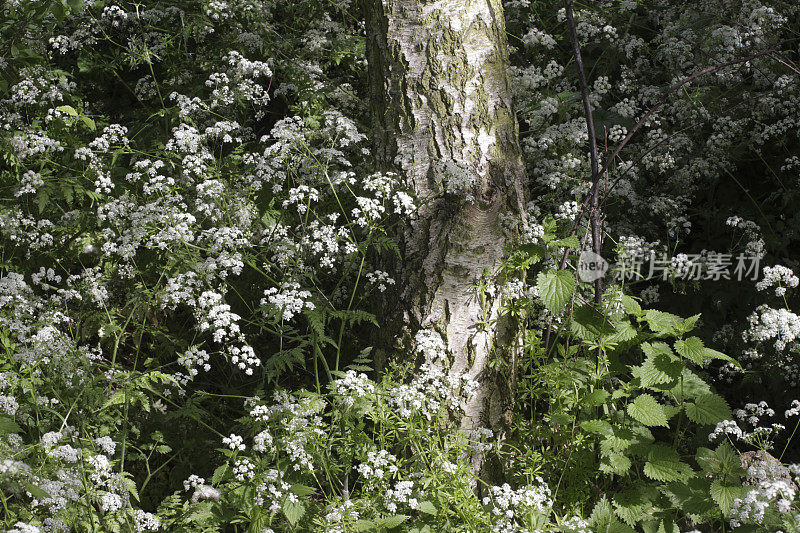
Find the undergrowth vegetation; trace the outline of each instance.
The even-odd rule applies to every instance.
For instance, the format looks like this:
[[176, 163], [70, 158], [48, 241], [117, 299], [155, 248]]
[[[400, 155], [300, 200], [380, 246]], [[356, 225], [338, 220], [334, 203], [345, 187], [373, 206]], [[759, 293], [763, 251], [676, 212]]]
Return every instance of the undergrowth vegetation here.
[[[797, 313], [800, 158], [799, 6], [794, 2], [629, 0], [593, 2], [575, 8], [603, 161], [604, 256], [613, 263], [600, 306], [574, 271], [592, 236], [576, 219], [591, 185], [585, 120], [561, 2], [508, 0], [505, 5], [513, 65], [511, 75], [532, 199], [523, 228], [502, 264], [485, 266], [492, 275], [475, 290], [503, 294], [503, 312], [519, 326], [516, 362], [498, 356], [491, 367], [508, 379], [510, 402], [484, 427], [467, 433], [459, 428], [463, 405], [481, 384], [448, 371], [447, 341], [435, 330], [404, 332], [399, 357], [376, 357], [384, 306], [400, 290], [391, 266], [403, 263], [395, 235], [423, 204], [397, 175], [375, 171], [368, 117], [364, 26], [357, 2], [310, 0], [153, 1], [11, 0], [0, 5], [0, 517], [5, 532], [38, 532], [540, 531], [589, 532], [800, 532], [800, 399], [800, 318]], [[618, 155], [610, 155], [649, 110], [654, 111]], [[705, 69], [709, 72], [665, 97], [668, 87]], [[476, 456], [494, 466], [490, 477], [475, 472]]]

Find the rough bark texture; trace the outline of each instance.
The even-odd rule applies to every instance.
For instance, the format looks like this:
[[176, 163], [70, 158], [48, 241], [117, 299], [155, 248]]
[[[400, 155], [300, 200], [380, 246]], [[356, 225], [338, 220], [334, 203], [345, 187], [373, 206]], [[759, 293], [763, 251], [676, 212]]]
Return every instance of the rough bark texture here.
[[467, 408], [463, 428], [493, 427], [501, 415], [493, 376], [484, 370], [493, 349], [507, 343], [507, 330], [498, 316], [499, 298], [481, 299], [474, 285], [487, 271], [494, 272], [507, 244], [501, 221], [504, 216], [516, 217], [524, 212], [524, 171], [518, 139], [518, 126], [512, 109], [508, 73], [508, 54], [501, 0], [366, 0], [367, 44], [377, 155], [387, 168], [397, 170], [420, 197], [428, 200], [403, 234], [402, 303], [408, 328], [433, 328], [444, 334], [453, 357], [452, 373], [466, 373], [484, 384], [475, 400]]

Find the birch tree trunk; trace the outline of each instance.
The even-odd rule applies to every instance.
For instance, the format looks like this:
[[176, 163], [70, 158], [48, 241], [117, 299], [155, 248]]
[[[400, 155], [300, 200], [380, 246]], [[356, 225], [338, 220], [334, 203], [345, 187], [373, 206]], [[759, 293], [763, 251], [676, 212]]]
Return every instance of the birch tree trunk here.
[[[495, 350], [505, 348], [513, 335], [498, 317], [499, 293], [482, 301], [475, 283], [496, 270], [508, 240], [502, 219], [523, 217], [525, 175], [518, 139], [518, 126], [512, 109], [504, 17], [501, 0], [366, 0], [367, 46], [377, 158], [388, 168], [396, 170], [426, 203], [402, 235], [401, 304], [408, 328], [431, 328], [443, 333], [453, 358], [451, 373], [465, 373], [481, 383], [478, 395], [467, 406], [462, 428], [491, 427], [501, 415], [497, 381], [486, 370], [488, 358]], [[496, 283], [493, 274], [487, 280]]]

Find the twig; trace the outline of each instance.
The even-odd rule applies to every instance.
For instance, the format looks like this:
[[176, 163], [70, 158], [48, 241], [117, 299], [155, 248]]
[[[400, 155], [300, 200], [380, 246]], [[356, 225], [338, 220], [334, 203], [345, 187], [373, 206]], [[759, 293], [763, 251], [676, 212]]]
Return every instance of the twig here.
[[[588, 131], [591, 163], [591, 176], [592, 186], [590, 195], [591, 199], [590, 219], [592, 235], [592, 251], [599, 256], [601, 249], [601, 237], [598, 204], [599, 194], [599, 179], [601, 174], [598, 170], [598, 152], [594, 126], [593, 114], [580, 48], [572, 7], [572, 0], [565, 0], [566, 18], [570, 33], [576, 66], [578, 73]], [[594, 282], [594, 303], [599, 306], [602, 301], [602, 278], [598, 277]]]

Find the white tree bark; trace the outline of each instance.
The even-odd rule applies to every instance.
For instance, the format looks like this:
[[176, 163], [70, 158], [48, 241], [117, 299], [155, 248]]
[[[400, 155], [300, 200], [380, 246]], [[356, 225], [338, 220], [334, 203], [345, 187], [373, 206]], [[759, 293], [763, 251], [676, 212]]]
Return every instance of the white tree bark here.
[[493, 378], [485, 370], [490, 354], [508, 339], [498, 315], [499, 297], [482, 301], [474, 285], [487, 271], [494, 272], [505, 251], [507, 237], [503, 229], [503, 217], [517, 218], [525, 212], [524, 171], [518, 139], [518, 126], [512, 109], [508, 70], [508, 54], [501, 0], [367, 0], [368, 53], [375, 132], [380, 160], [400, 173], [420, 197], [428, 200], [403, 236], [402, 301], [408, 327], [434, 328], [444, 334], [453, 359], [451, 373], [465, 373], [482, 384], [475, 399], [466, 407], [463, 429], [492, 426], [500, 415]]

